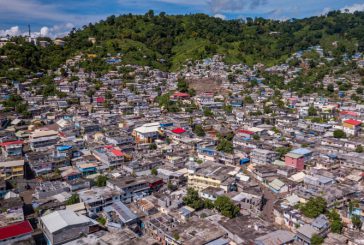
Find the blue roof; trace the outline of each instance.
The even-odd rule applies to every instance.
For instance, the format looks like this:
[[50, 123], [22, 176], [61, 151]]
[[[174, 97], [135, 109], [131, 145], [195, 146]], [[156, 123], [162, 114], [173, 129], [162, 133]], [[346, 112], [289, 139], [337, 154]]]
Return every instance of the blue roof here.
[[292, 150], [291, 153], [297, 154], [304, 155], [312, 153], [312, 151], [306, 148], [297, 148], [299, 149]]
[[72, 148], [72, 146], [62, 145], [64, 146], [58, 146], [57, 149], [59, 151], [63, 151], [68, 150]]

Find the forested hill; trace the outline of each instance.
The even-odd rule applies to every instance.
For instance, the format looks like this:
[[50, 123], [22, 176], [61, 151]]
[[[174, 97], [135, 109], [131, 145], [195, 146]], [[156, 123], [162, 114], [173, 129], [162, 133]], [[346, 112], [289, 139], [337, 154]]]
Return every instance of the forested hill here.
[[[25, 68], [24, 72], [51, 69], [55, 68], [69, 57], [82, 51], [95, 54], [100, 58], [108, 54], [121, 53], [123, 62], [133, 64], [147, 65], [166, 70], [176, 70], [188, 59], [201, 59], [218, 53], [226, 55], [225, 61], [229, 63], [242, 62], [251, 65], [258, 62], [270, 65], [283, 61], [294, 52], [315, 45], [321, 45], [328, 52], [332, 51], [333, 56], [340, 57], [344, 52], [349, 54], [364, 50], [364, 12], [357, 12], [352, 14], [335, 11], [331, 12], [326, 16], [315, 17], [285, 21], [268, 20], [261, 18], [242, 20], [223, 20], [202, 14], [184, 15], [167, 15], [163, 12], [156, 16], [152, 10], [144, 15], [132, 15], [110, 16], [105, 20], [95, 24], [90, 24], [78, 30], [74, 30], [64, 39], [66, 43], [64, 48], [52, 45], [46, 48], [31, 45], [24, 42], [20, 45], [13, 45], [9, 44], [0, 50], [0, 55], [8, 56], [7, 62], [0, 62], [0, 76], [10, 76], [9, 68], [18, 67]], [[88, 41], [88, 37], [95, 37], [98, 42], [94, 45]], [[18, 44], [22, 42], [20, 38], [15, 38]], [[334, 41], [338, 45], [333, 45]]]

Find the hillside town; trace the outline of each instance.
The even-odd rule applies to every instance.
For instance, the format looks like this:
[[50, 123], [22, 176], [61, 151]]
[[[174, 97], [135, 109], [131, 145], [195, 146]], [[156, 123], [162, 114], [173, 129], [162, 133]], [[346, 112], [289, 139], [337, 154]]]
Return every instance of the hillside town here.
[[[322, 61], [331, 62], [332, 58], [319, 45], [294, 54], [282, 64], [270, 67], [257, 63], [253, 68], [243, 64], [226, 64], [220, 54], [198, 61], [189, 61], [182, 69], [175, 72], [167, 72], [144, 66], [120, 64], [124, 54], [110, 54], [102, 60], [113, 68], [105, 73], [79, 67], [81, 63], [96, 58], [94, 54], [81, 53], [66, 62], [53, 75], [42, 71], [22, 82], [3, 78], [0, 89], [0, 244], [68, 244], [110, 245], [125, 244], [216, 245], [239, 244], [274, 245], [344, 244], [357, 245], [364, 244], [364, 140], [362, 128], [364, 117], [364, 106], [356, 101], [363, 99], [364, 84], [360, 77], [347, 71], [327, 74], [316, 83], [328, 94], [316, 93], [304, 94], [279, 88], [279, 83], [290, 84], [304, 71], [320, 66]], [[342, 58], [364, 68], [364, 58], [362, 53]], [[51, 78], [49, 85], [38, 81]], [[55, 45], [64, 45], [60, 38]], [[43, 41], [36, 45], [49, 45]]]

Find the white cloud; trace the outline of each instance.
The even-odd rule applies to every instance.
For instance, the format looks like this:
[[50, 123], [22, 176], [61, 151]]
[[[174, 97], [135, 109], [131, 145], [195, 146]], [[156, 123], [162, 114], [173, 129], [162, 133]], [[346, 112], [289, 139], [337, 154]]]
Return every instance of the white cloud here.
[[40, 36], [45, 37], [47, 37], [49, 34], [49, 28], [45, 26], [41, 28], [40, 31]]
[[223, 20], [227, 19], [226, 18], [226, 16], [221, 14], [215, 14], [214, 16], [215, 18], [219, 18]]
[[9, 35], [10, 36], [16, 36], [21, 34], [21, 32], [19, 26], [14, 26], [10, 28], [5, 30], [0, 30], [0, 36], [4, 36], [4, 37]]
[[349, 13], [353, 13], [357, 11], [364, 11], [364, 4], [361, 4], [358, 3], [354, 4], [350, 6], [346, 6], [340, 10], [343, 12], [347, 12], [348, 11]]
[[208, 4], [212, 13], [230, 12], [234, 12], [241, 11], [248, 8], [253, 9], [266, 4], [268, 0], [208, 0]]
[[[72, 29], [75, 25], [71, 23], [65, 23], [67, 24], [63, 24], [55, 25], [51, 27], [45, 26], [41, 27], [39, 31], [33, 31], [31, 34], [32, 37], [48, 37], [53, 38], [66, 36]], [[28, 36], [28, 32], [22, 32], [18, 26], [15, 26], [5, 30], [0, 30], [0, 37], [4, 37], [8, 35], [11, 36]]]

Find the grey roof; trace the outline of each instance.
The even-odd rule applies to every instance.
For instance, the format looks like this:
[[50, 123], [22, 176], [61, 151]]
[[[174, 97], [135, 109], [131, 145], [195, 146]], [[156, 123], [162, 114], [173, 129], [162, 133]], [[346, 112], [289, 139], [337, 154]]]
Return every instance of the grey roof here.
[[308, 224], [306, 224], [302, 226], [296, 231], [299, 233], [300, 233], [306, 237], [310, 239], [311, 239], [312, 236], [317, 233], [317, 230], [313, 228], [314, 227]]
[[270, 244], [278, 245], [285, 244], [289, 242], [294, 240], [295, 236], [295, 234], [289, 231], [283, 230], [276, 230], [278, 231], [271, 232], [267, 234], [257, 238], [255, 241], [256, 244], [261, 245], [272, 245]]
[[68, 210], [59, 210], [44, 216], [40, 218], [42, 222], [49, 231], [49, 232], [53, 233], [68, 226], [79, 225], [86, 225], [84, 226], [91, 224], [91, 220], [85, 216], [81, 215], [77, 215], [75, 212]]
[[126, 205], [119, 201], [116, 202], [115, 202], [110, 206], [105, 207], [104, 210], [104, 211], [108, 212], [113, 210], [113, 211], [117, 212], [118, 215], [120, 219], [123, 223], [127, 223], [132, 221], [138, 218], [138, 216], [133, 213]]
[[324, 215], [322, 214], [316, 218], [311, 224], [313, 226], [319, 229], [320, 229], [328, 225], [328, 218]]

